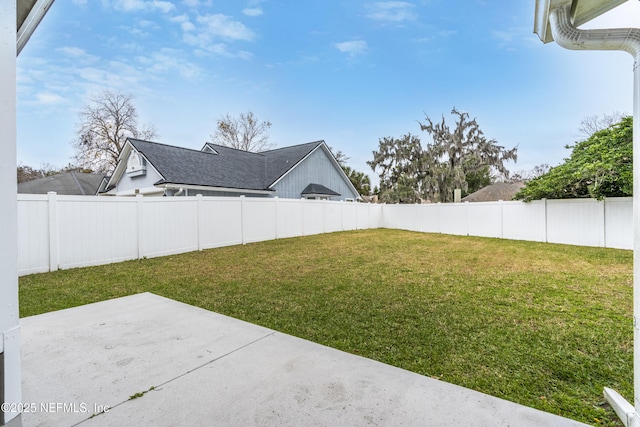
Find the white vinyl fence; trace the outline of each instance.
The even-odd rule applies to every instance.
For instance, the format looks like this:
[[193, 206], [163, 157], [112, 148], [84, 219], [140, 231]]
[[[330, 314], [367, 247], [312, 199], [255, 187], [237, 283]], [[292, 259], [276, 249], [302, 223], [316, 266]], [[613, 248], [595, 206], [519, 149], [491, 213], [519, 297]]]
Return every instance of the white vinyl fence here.
[[632, 198], [619, 198], [602, 200], [545, 200], [528, 203], [504, 202], [410, 205], [381, 205], [341, 202], [268, 198], [197, 197], [109, 197], [61, 196], [51, 193], [47, 195], [18, 195], [18, 247], [20, 275], [174, 254], [211, 248], [283, 238], [341, 231], [384, 227], [416, 231], [628, 249], [632, 248]]
[[629, 249], [633, 247], [632, 218], [632, 198], [610, 198], [599, 201], [594, 199], [542, 200], [525, 203], [517, 201], [502, 202], [430, 204], [416, 205], [384, 205], [383, 214], [383, 227], [425, 232], [488, 237], [589, 246]]
[[84, 266], [105, 264], [127, 260], [181, 253], [198, 250], [260, 241], [330, 232], [382, 227], [380, 206], [358, 203], [268, 198], [197, 197], [111, 197], [59, 196], [51, 193], [47, 195], [18, 195], [18, 246], [20, 275]]

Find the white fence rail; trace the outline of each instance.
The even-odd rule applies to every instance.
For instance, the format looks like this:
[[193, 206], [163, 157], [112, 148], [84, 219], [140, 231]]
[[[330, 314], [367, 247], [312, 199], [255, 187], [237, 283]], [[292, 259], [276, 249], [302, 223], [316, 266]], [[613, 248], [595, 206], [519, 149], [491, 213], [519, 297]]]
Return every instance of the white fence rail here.
[[252, 242], [340, 231], [383, 227], [427, 232], [488, 237], [628, 249], [632, 249], [632, 198], [619, 198], [602, 200], [546, 200], [527, 203], [515, 202], [409, 205], [380, 205], [310, 200], [215, 197], [143, 198], [60, 196], [51, 193], [47, 195], [18, 195], [18, 246], [20, 275], [77, 267], [103, 264], [147, 257], [153, 257]]

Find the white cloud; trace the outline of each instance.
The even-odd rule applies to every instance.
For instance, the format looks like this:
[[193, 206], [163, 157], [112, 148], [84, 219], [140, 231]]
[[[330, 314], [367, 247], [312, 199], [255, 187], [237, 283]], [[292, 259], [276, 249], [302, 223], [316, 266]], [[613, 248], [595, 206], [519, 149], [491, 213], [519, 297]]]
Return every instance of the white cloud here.
[[183, 31], [187, 32], [192, 31], [195, 29], [195, 25], [192, 23], [188, 21], [182, 23], [181, 26], [183, 30]]
[[360, 40], [351, 41], [336, 43], [334, 45], [340, 52], [346, 53], [352, 56], [365, 53], [367, 49], [367, 45], [366, 41]]
[[416, 15], [413, 10], [416, 6], [412, 3], [401, 1], [387, 1], [385, 2], [376, 2], [368, 6], [369, 12], [366, 16], [371, 19], [378, 21], [396, 22], [397, 23], [410, 20], [416, 20]]
[[186, 6], [191, 7], [197, 7], [199, 4], [199, 0], [183, 0], [183, 2]]
[[259, 16], [263, 14], [263, 10], [261, 8], [257, 7], [255, 8], [246, 8], [242, 10], [242, 13], [248, 16]]
[[140, 20], [138, 24], [141, 28], [160, 29], [160, 27], [155, 21], [145, 20]]
[[175, 9], [175, 5], [169, 1], [155, 0], [116, 0], [113, 4], [115, 9], [124, 11], [128, 12], [133, 11], [159, 11], [165, 13], [169, 13]]
[[201, 16], [197, 18], [198, 23], [203, 24], [208, 35], [214, 37], [220, 37], [228, 39], [252, 41], [255, 37], [255, 33], [245, 26], [245, 25], [229, 16], [221, 14], [209, 15]]
[[455, 30], [442, 30], [437, 33], [442, 37], [448, 37], [453, 35], [457, 33], [457, 31]]
[[70, 58], [74, 61], [80, 63], [88, 63], [93, 62], [99, 59], [98, 57], [87, 53], [84, 49], [72, 46], [62, 46], [64, 47], [55, 48], [56, 52], [59, 52], [65, 56]]
[[64, 103], [67, 101], [61, 96], [53, 93], [47, 92], [40, 92], [35, 95], [35, 103], [39, 105], [49, 105], [47, 106], [55, 105], [59, 105]]
[[178, 72], [181, 77], [187, 79], [197, 79], [203, 74], [203, 70], [199, 67], [181, 58], [178, 51], [171, 49], [163, 49], [159, 51], [152, 53], [148, 56], [141, 56], [136, 58], [140, 64], [144, 67], [145, 71], [157, 75], [162, 75], [169, 74], [174, 71]]
[[504, 31], [497, 30], [493, 31], [492, 32], [493, 37], [499, 40], [504, 44], [507, 44], [512, 42], [514, 36], [513, 32], [508, 31]]
[[189, 18], [187, 14], [182, 14], [184, 15], [175, 16], [171, 18], [170, 19], [171, 22], [177, 22], [181, 23], [184, 22], [189, 21]]
[[56, 49], [56, 51], [60, 52], [68, 56], [77, 57], [83, 56], [86, 55], [86, 51], [83, 49], [76, 47], [68, 46], [64, 46], [66, 47], [61, 47]]

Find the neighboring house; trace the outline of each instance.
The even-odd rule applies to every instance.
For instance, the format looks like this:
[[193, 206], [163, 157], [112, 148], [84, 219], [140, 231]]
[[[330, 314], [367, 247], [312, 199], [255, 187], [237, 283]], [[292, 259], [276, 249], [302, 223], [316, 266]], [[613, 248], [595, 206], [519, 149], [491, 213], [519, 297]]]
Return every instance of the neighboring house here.
[[193, 196], [200, 194], [207, 196], [233, 196], [299, 198], [355, 201], [362, 199], [324, 142], [320, 141], [255, 153], [207, 143], [201, 151], [129, 138], [121, 153], [118, 163], [102, 194], [107, 195], [129, 196], [138, 194], [160, 196]]
[[526, 184], [522, 182], [504, 183], [506, 182], [497, 182], [499, 183], [492, 184], [481, 189], [462, 198], [462, 202], [486, 202], [503, 200], [504, 201], [511, 201], [517, 192], [518, 193]]
[[23, 194], [46, 194], [49, 192], [55, 192], [61, 195], [96, 195], [96, 194], [105, 175], [70, 171], [72, 172], [61, 173], [21, 183], [18, 183], [18, 193]]

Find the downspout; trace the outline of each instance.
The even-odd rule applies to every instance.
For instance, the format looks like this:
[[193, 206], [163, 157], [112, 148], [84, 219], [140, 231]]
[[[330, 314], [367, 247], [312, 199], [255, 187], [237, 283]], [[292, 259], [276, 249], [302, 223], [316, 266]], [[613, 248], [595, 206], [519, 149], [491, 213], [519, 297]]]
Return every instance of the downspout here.
[[570, 2], [550, 11], [549, 19], [553, 36], [556, 42], [564, 48], [575, 50], [618, 50], [630, 53], [634, 57], [633, 122], [633, 181], [634, 195], [633, 199], [634, 285], [634, 316], [633, 320], [634, 330], [634, 398], [635, 408], [627, 402], [616, 391], [606, 388], [603, 393], [626, 427], [640, 426], [640, 367], [640, 66], [640, 29], [609, 29], [579, 30], [572, 23], [570, 17]]

